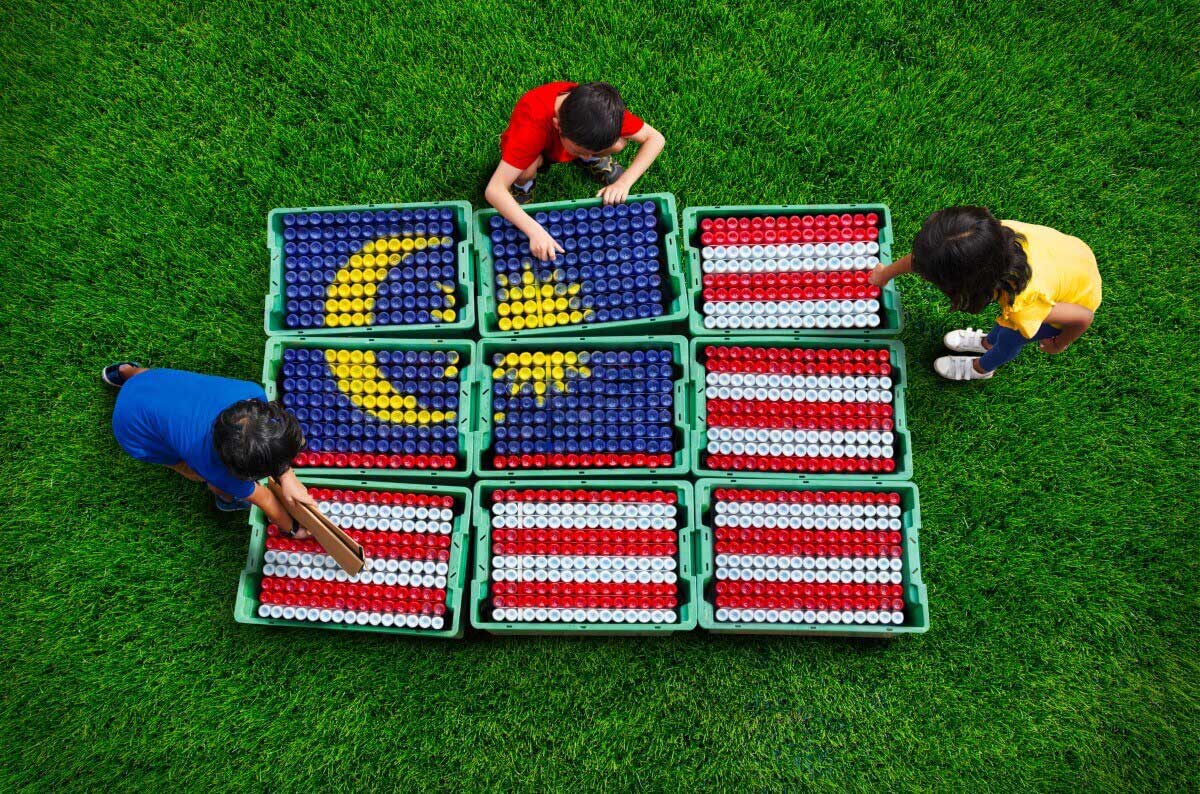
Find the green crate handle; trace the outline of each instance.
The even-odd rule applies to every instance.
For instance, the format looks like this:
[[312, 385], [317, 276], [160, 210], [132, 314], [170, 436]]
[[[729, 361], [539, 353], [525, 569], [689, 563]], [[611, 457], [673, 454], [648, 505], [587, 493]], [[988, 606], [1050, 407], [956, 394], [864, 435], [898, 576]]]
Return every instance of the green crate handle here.
[[691, 483], [681, 480], [588, 479], [581, 487], [601, 489], [668, 490], [677, 494], [681, 522], [686, 523], [679, 530], [679, 581], [687, 590], [678, 607], [680, 620], [672, 624], [611, 624], [603, 625], [570, 623], [552, 624], [530, 624], [484, 620], [483, 605], [487, 599], [490, 579], [491, 523], [486, 503], [494, 491], [501, 488], [539, 488], [548, 486], [544, 480], [529, 478], [514, 478], [501, 480], [482, 480], [475, 485], [474, 544], [474, 574], [472, 578], [470, 616], [472, 627], [496, 634], [603, 636], [653, 636], [693, 630], [697, 625], [697, 611], [700, 596], [698, 572], [694, 564], [698, 526], [694, 522], [693, 489]]
[[[903, 344], [897, 340], [880, 338], [842, 337], [803, 337], [779, 335], [740, 335], [729, 334], [718, 337], [696, 337], [689, 342], [692, 387], [689, 405], [692, 419], [691, 464], [693, 475], [709, 478], [761, 478], [779, 481], [806, 482], [827, 477], [889, 482], [911, 480], [913, 467], [911, 435], [906, 423], [906, 389], [907, 383], [906, 354]], [[826, 349], [841, 347], [885, 348], [890, 351], [893, 367], [894, 446], [899, 450], [895, 472], [880, 474], [828, 474], [785, 472], [736, 472], [712, 469], [704, 465], [704, 453], [707, 446], [707, 418], [705, 391], [705, 371], [700, 362], [700, 347], [721, 344], [740, 346]]]
[[[515, 337], [522, 338], [538, 338], [572, 336], [581, 334], [616, 335], [643, 330], [649, 333], [661, 333], [682, 328], [688, 313], [688, 292], [679, 249], [679, 226], [674, 195], [669, 193], [655, 193], [629, 196], [628, 201], [652, 201], [658, 206], [660, 216], [667, 229], [662, 238], [666, 268], [665, 286], [671, 290], [668, 311], [656, 318], [614, 321], [606, 323], [587, 323], [507, 332], [499, 330], [493, 279], [493, 264], [488, 227], [489, 219], [499, 213], [492, 209], [481, 209], [475, 213], [473, 227], [478, 292], [480, 297], [479, 332], [483, 338]], [[593, 198], [525, 205], [524, 209], [531, 214], [535, 212], [602, 205], [602, 199]]]
[[[683, 244], [687, 265], [689, 328], [694, 336], [754, 335], [759, 336], [779, 334], [779, 329], [754, 329], [720, 330], [706, 328], [703, 323], [704, 317], [698, 309], [701, 298], [702, 278], [699, 248], [692, 244], [701, 220], [710, 217], [738, 217], [750, 215], [789, 214], [821, 214], [849, 212], [876, 212], [882, 219], [879, 240], [881, 264], [890, 264], [892, 260], [893, 225], [889, 207], [881, 203], [860, 203], [852, 204], [692, 206], [683, 211]], [[793, 332], [798, 336], [819, 338], [851, 334], [870, 338], [898, 336], [903, 327], [903, 315], [899, 293], [893, 281], [881, 291], [881, 304], [883, 321], [879, 327], [871, 329], [801, 329]]]
[[[479, 342], [478, 359], [480, 363], [478, 390], [479, 399], [477, 407], [478, 425], [475, 442], [474, 472], [482, 478], [556, 478], [565, 480], [580, 477], [590, 480], [594, 477], [657, 478], [683, 476], [690, 473], [692, 432], [687, 413], [690, 372], [688, 342], [683, 336], [586, 336], [543, 338], [510, 337], [486, 338]], [[682, 371], [673, 391], [674, 424], [680, 435], [680, 444], [674, 452], [675, 464], [669, 467], [641, 469], [601, 468], [523, 470], [497, 470], [484, 468], [484, 456], [491, 445], [491, 373], [489, 361], [493, 352], [526, 349], [532, 350], [611, 349], [627, 346], [652, 344], [672, 349], [678, 357]]]
[[[395, 204], [376, 204], [286, 208], [271, 209], [267, 217], [267, 240], [270, 253], [270, 283], [264, 315], [264, 328], [268, 336], [296, 337], [301, 336], [391, 336], [420, 337], [453, 335], [473, 329], [475, 325], [475, 282], [471, 275], [473, 236], [471, 228], [472, 206], [468, 201], [442, 201]], [[282, 214], [305, 212], [343, 212], [369, 210], [413, 209], [430, 207], [449, 208], [455, 211], [455, 222], [462, 237], [456, 249], [458, 292], [461, 302], [454, 322], [388, 326], [362, 326], [351, 328], [290, 329], [283, 325], [284, 294], [282, 288], [283, 257]]]
[[473, 472], [475, 433], [472, 394], [477, 372], [474, 368], [479, 356], [476, 343], [466, 340], [415, 338], [340, 337], [318, 336], [311, 338], [306, 334], [293, 335], [269, 337], [265, 347], [262, 381], [268, 399], [273, 400], [278, 396], [276, 380], [282, 361], [282, 353], [285, 347], [332, 347], [365, 350], [413, 349], [417, 350], [452, 349], [468, 357], [467, 365], [461, 369], [460, 376], [458, 430], [460, 457], [465, 468], [455, 470], [357, 469], [301, 468], [296, 470], [298, 476], [333, 476], [402, 481], [461, 480], [469, 478]]
[[[787, 483], [760, 477], [742, 477], [729, 480], [703, 478], [696, 481], [693, 523], [699, 533], [696, 549], [696, 575], [699, 582], [699, 626], [705, 630], [720, 634], [757, 634], [881, 638], [924, 633], [929, 630], [929, 609], [927, 588], [922, 580], [920, 568], [919, 531], [921, 527], [919, 493], [916, 484], [909, 482], [880, 482], [873, 480], [842, 477], [813, 477], [801, 483]], [[910, 621], [903, 625], [777, 624], [746, 622], [718, 624], [707, 589], [714, 576], [712, 529], [703, 520], [712, 503], [712, 491], [716, 488], [742, 488], [788, 490], [851, 490], [900, 492], [904, 509], [903, 520], [904, 553], [902, 573]]]
[[462, 512], [454, 518], [447, 585], [447, 606], [450, 623], [440, 630], [415, 629], [404, 627], [364, 626], [340, 624], [327, 624], [259, 617], [258, 612], [263, 553], [265, 549], [266, 517], [258, 507], [252, 508], [250, 515], [251, 534], [246, 565], [239, 579], [234, 608], [234, 621], [244, 624], [298, 628], [314, 628], [430, 638], [459, 639], [464, 635], [467, 622], [463, 614], [468, 578], [469, 527], [473, 506], [471, 489], [461, 486], [385, 481], [332, 477], [304, 477], [305, 484], [318, 487], [365, 489], [451, 495], [461, 500]]

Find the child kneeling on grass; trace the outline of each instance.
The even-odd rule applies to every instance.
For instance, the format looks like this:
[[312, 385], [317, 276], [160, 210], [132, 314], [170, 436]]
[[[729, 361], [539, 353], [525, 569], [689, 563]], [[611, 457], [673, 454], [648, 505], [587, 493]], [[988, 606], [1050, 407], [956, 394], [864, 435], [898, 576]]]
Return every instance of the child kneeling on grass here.
[[[500, 139], [501, 159], [485, 191], [485, 198], [495, 209], [528, 237], [531, 253], [540, 260], [555, 259], [563, 250], [551, 234], [520, 207], [531, 201], [535, 177], [554, 163], [573, 162], [588, 172], [602, 187], [597, 195], [607, 204], [624, 203], [638, 178], [649, 168], [666, 144], [662, 134], [628, 111], [617, 89], [605, 83], [554, 82], [530, 90], [518, 100], [506, 129]], [[612, 155], [623, 150], [629, 140], [640, 145], [639, 151], [627, 170], [613, 160]]]
[[943, 342], [952, 352], [975, 355], [940, 356], [934, 363], [935, 371], [944, 378], [960, 381], [991, 378], [996, 368], [1014, 359], [1029, 342], [1037, 341], [1046, 354], [1062, 353], [1087, 330], [1102, 299], [1102, 282], [1092, 250], [1080, 240], [1047, 227], [1007, 220], [999, 222], [986, 208], [965, 206], [945, 209], [929, 215], [914, 241], [912, 252], [893, 264], [878, 266], [869, 279], [881, 288], [897, 275], [915, 272], [936, 286], [950, 299], [954, 310], [977, 313], [996, 300], [1002, 310], [993, 328], [986, 334], [970, 327], [947, 332]]
[[218, 509], [225, 511], [245, 510], [254, 503], [279, 527], [291, 527], [296, 538], [308, 537], [306, 529], [296, 527], [289, 511], [271, 491], [256, 482], [270, 476], [279, 479], [285, 501], [294, 509], [300, 503], [315, 506], [315, 502], [290, 469], [292, 460], [305, 444], [299, 422], [277, 402], [267, 402], [264, 390], [254, 383], [169, 369], [146, 369], [131, 361], [107, 366], [102, 373], [103, 382], [119, 390], [111, 422], [118, 444], [135, 459], [169, 467], [188, 479], [208, 484]]

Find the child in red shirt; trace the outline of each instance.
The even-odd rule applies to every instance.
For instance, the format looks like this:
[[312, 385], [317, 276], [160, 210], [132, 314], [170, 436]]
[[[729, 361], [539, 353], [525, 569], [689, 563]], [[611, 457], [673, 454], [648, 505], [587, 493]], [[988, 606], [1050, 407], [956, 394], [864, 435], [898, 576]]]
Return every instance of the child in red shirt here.
[[[500, 139], [501, 159], [485, 191], [485, 197], [491, 205], [529, 238], [531, 252], [541, 260], [553, 259], [564, 249], [520, 206], [531, 200], [533, 184], [538, 172], [557, 162], [573, 162], [587, 170], [603, 186], [597, 194], [607, 205], [626, 201], [634, 183], [651, 165], [666, 144], [662, 134], [628, 111], [616, 89], [605, 83], [554, 82], [538, 87], [524, 94], [516, 104], [507, 127]], [[640, 145], [639, 152], [626, 170], [610, 156], [622, 150], [630, 140]]]

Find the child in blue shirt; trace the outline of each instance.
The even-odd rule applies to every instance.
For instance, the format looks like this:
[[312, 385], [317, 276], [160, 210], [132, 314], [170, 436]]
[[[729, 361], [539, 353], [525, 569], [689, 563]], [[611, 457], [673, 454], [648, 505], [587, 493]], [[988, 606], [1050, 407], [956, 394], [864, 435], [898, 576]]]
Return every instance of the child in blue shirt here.
[[286, 503], [316, 504], [290, 469], [292, 460], [305, 444], [298, 421], [278, 403], [268, 402], [262, 387], [253, 383], [169, 369], [145, 369], [131, 361], [106, 367], [101, 378], [119, 391], [112, 417], [113, 432], [120, 446], [136, 460], [167, 466], [190, 480], [205, 482], [213, 493], [217, 507], [224, 511], [247, 509], [256, 504], [278, 527], [292, 528], [297, 537], [307, 537], [307, 531], [296, 528], [287, 507], [257, 481], [269, 477], [279, 478]]

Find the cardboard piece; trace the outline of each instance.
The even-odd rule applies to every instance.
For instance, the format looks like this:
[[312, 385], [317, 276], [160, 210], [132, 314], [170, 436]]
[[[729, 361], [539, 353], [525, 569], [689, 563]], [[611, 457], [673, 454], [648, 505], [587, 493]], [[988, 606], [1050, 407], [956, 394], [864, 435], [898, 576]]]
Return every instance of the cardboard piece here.
[[[309, 531], [321, 547], [349, 574], [358, 574], [365, 566], [365, 555], [361, 546], [316, 509], [307, 505], [299, 505], [295, 512], [288, 511], [304, 529]], [[272, 478], [268, 483], [268, 487], [280, 502], [287, 508], [279, 483]]]

